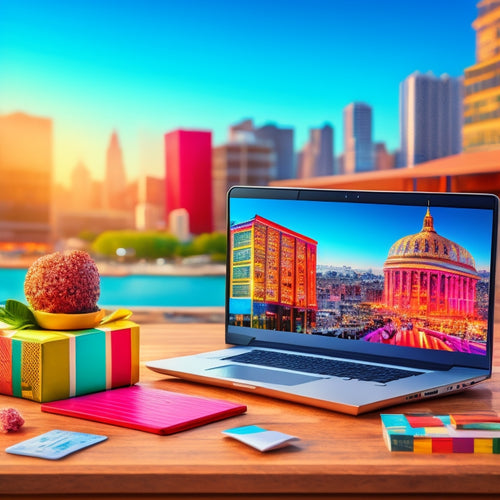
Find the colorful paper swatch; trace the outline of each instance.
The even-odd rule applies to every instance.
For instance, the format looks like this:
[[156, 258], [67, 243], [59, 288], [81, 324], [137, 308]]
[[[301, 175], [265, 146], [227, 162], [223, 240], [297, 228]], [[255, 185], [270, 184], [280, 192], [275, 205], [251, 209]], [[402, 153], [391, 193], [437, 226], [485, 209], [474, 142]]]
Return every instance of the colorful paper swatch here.
[[300, 440], [297, 437], [277, 431], [268, 430], [256, 425], [249, 425], [251, 426], [246, 426], [229, 429], [221, 432], [227, 436], [237, 440], [262, 452], [269, 451], [285, 447], [295, 441]]

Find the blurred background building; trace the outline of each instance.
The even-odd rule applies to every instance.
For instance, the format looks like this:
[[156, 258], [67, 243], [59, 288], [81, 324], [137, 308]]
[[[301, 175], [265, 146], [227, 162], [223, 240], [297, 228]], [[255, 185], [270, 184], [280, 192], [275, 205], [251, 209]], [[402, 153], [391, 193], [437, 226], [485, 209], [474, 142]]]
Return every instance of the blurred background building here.
[[188, 130], [175, 130], [165, 135], [166, 181], [166, 215], [167, 221], [171, 211], [178, 209], [185, 209], [189, 215], [190, 227], [190, 234], [199, 234], [213, 231], [212, 154], [212, 135], [210, 131]]
[[127, 181], [122, 151], [119, 141], [117, 132], [113, 130], [108, 147], [106, 157], [106, 173], [104, 187], [104, 207], [107, 209], [121, 210], [126, 209], [128, 205], [127, 192]]
[[138, 202], [135, 208], [135, 228], [141, 230], [164, 229], [166, 225], [165, 222], [165, 201], [166, 197], [165, 188], [165, 182], [164, 178], [160, 178], [144, 175], [138, 180]]
[[89, 167], [80, 160], [71, 171], [69, 188], [55, 184], [53, 202], [54, 217], [53, 226], [56, 240], [62, 240], [80, 238], [84, 233], [87, 237], [108, 230], [134, 229], [135, 223], [135, 209], [139, 201], [138, 180], [127, 181], [125, 170], [125, 164], [119, 138], [118, 133], [115, 129], [111, 134], [107, 149], [103, 153], [103, 172], [104, 178], [100, 181], [92, 178]]
[[344, 110], [344, 144], [343, 173], [350, 174], [358, 172], [370, 171], [374, 169], [374, 148], [372, 138], [372, 108], [368, 105], [364, 103], [355, 102], [348, 105]]
[[45, 251], [54, 241], [54, 217], [52, 201], [53, 177], [53, 121], [47, 118], [31, 116], [23, 113], [14, 113], [0, 117], [0, 193], [0, 249], [9, 251]]
[[229, 141], [225, 144], [213, 148], [213, 169], [212, 173], [213, 183], [214, 211], [214, 219], [215, 229], [219, 231], [225, 230], [226, 220], [226, 205], [225, 195], [232, 186], [243, 185], [266, 186], [272, 179], [272, 173], [275, 167], [276, 156], [272, 139], [257, 137], [252, 120], [246, 120], [229, 128]]
[[395, 153], [390, 153], [387, 149], [385, 142], [378, 142], [374, 144], [374, 150], [375, 170], [387, 170], [395, 167]]
[[321, 128], [314, 128], [309, 130], [309, 140], [304, 146], [297, 156], [297, 177], [301, 179], [320, 176], [334, 175], [335, 171], [334, 156], [334, 135], [333, 126], [326, 124]]
[[271, 179], [289, 179], [295, 177], [294, 150], [294, 129], [290, 127], [279, 127], [274, 124], [268, 124], [254, 129], [255, 137], [257, 141], [266, 142], [271, 145], [274, 151], [274, 166], [271, 172]]
[[468, 152], [489, 150], [500, 146], [500, 3], [496, 0], [484, 0], [478, 3], [478, 16], [472, 25], [476, 33], [476, 64], [465, 69], [464, 125], [463, 130], [463, 150]]
[[463, 85], [462, 78], [452, 78], [446, 75], [437, 78], [432, 73], [422, 74], [415, 72], [404, 80], [400, 86], [400, 114], [401, 152], [402, 166], [411, 167], [424, 162], [460, 153], [462, 149], [463, 95]]

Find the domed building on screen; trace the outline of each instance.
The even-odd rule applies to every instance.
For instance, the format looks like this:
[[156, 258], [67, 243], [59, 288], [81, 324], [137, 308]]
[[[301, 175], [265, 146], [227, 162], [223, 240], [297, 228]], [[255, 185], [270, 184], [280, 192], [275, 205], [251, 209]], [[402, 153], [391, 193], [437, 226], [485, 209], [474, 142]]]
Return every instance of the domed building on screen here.
[[398, 240], [391, 246], [384, 267], [384, 301], [389, 308], [415, 316], [457, 317], [474, 316], [476, 299], [476, 284], [479, 278], [472, 255], [462, 246], [440, 235], [435, 231], [433, 218], [428, 207], [424, 218], [422, 230], [418, 233], [406, 236]]

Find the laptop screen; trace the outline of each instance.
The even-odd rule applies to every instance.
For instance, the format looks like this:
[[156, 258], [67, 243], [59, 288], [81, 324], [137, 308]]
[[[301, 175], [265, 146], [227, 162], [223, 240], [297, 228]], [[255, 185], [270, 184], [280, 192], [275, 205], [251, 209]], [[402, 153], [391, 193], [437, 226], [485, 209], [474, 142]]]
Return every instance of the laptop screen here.
[[256, 339], [295, 343], [298, 337], [323, 340], [300, 340], [298, 344], [339, 347], [350, 343], [362, 352], [387, 351], [393, 355], [397, 350], [411, 357], [411, 351], [447, 353], [459, 353], [461, 357], [491, 357], [492, 320], [497, 218], [497, 200], [495, 196], [427, 193], [393, 193], [235, 187], [228, 194], [228, 235], [227, 324], [229, 331], [246, 333]]

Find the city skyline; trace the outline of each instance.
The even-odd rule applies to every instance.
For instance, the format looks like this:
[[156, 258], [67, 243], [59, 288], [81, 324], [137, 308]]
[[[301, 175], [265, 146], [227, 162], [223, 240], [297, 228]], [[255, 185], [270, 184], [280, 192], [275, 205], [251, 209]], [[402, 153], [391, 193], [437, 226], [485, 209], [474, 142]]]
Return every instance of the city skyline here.
[[[102, 179], [109, 136], [116, 129], [121, 142], [127, 177], [134, 178], [140, 170], [153, 176], [163, 173], [163, 134], [177, 128], [213, 130], [214, 146], [226, 142], [228, 126], [250, 116], [259, 127], [269, 122], [295, 129], [295, 151], [303, 146], [311, 129], [330, 123], [335, 129], [335, 152], [342, 152], [342, 110], [348, 103], [361, 100], [373, 107], [374, 141], [384, 141], [391, 150], [399, 146], [398, 84], [414, 71], [462, 76], [464, 68], [474, 63], [475, 37], [471, 24], [477, 15], [476, 2], [419, 2], [418, 6], [388, 0], [379, 2], [318, 1], [294, 7], [279, 1], [268, 5], [256, 0], [251, 6], [196, 2], [188, 9], [158, 2], [80, 3], [18, 1], [14, 4], [0, 0], [0, 115], [19, 111], [52, 119], [54, 124], [54, 160], [56, 179], [68, 181], [71, 170], [81, 162], [90, 169], [93, 177]], [[244, 24], [235, 21], [244, 16]]]

